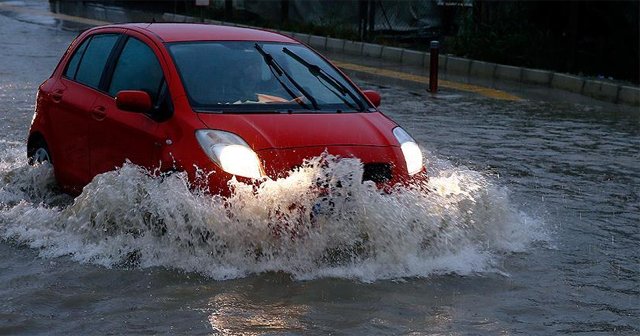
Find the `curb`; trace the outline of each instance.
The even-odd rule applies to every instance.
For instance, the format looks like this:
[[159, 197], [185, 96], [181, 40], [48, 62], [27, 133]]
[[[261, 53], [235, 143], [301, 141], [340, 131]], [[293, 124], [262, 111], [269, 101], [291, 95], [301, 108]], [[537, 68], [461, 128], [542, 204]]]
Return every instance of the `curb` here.
[[[609, 102], [634, 106], [640, 106], [640, 87], [606, 81], [591, 79], [563, 73], [498, 64], [448, 55], [439, 55], [439, 69], [441, 73], [493, 80], [502, 80], [537, 85], [570, 92]], [[316, 49], [358, 56], [377, 58], [405, 65], [424, 67], [428, 65], [430, 53], [407, 49], [321, 36], [277, 30], [276, 32], [291, 37]], [[199, 22], [197, 18], [169, 13], [164, 13], [161, 19], [172, 22]], [[250, 26], [213, 20], [204, 20], [205, 23], [252, 28], [257, 28]]]

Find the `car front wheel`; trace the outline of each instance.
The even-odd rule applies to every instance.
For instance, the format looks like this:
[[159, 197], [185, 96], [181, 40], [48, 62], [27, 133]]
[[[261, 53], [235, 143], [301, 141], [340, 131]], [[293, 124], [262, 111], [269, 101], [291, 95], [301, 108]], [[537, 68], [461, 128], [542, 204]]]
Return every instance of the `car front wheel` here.
[[45, 162], [53, 163], [47, 144], [44, 140], [38, 140], [28, 151], [29, 165], [33, 165]]

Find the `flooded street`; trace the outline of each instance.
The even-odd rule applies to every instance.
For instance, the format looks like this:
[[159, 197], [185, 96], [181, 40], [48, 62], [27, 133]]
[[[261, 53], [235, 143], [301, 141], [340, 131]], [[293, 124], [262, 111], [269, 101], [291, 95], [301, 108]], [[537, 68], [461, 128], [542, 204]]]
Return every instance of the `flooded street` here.
[[[529, 98], [514, 103], [446, 89], [434, 97], [416, 88], [354, 76], [361, 87], [382, 93], [382, 111], [408, 130], [422, 145], [430, 177], [428, 193], [408, 189], [385, 195], [366, 185], [352, 184], [345, 195], [335, 195], [338, 211], [321, 215], [302, 239], [287, 239], [269, 234], [275, 213], [295, 201], [314, 206], [308, 188], [318, 171], [339, 175], [363, 169], [355, 161], [336, 161], [325, 167], [312, 164], [282, 180], [267, 183], [256, 193], [241, 186], [229, 200], [189, 190], [181, 173], [158, 179], [132, 165], [96, 177], [76, 199], [57, 191], [49, 165], [27, 166], [25, 138], [33, 115], [36, 87], [49, 76], [77, 32], [64, 30], [56, 19], [3, 11], [0, 5], [0, 277], [0, 334], [202, 334], [247, 335], [270, 334], [339, 335], [546, 334], [635, 335], [640, 331], [640, 111], [592, 101], [578, 102]], [[285, 213], [290, 222], [298, 221], [299, 213]], [[35, 8], [46, 8], [47, 2], [35, 2]]]

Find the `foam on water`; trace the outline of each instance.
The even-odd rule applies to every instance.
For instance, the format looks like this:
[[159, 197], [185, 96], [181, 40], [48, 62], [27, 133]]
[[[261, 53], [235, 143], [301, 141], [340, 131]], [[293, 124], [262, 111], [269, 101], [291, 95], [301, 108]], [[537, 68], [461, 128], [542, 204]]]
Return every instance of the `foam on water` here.
[[57, 191], [50, 165], [27, 166], [22, 144], [2, 142], [0, 167], [0, 238], [40, 250], [42, 257], [68, 256], [78, 261], [112, 267], [145, 267], [160, 266], [204, 274], [216, 279], [235, 278], [268, 271], [283, 271], [298, 279], [325, 277], [352, 278], [367, 281], [448, 273], [467, 274], [499, 271], [496, 262], [506, 254], [526, 250], [532, 242], [546, 239], [541, 222], [530, 218], [509, 201], [509, 191], [479, 173], [462, 167], [453, 167], [429, 154], [430, 181], [421, 189], [398, 188], [390, 193], [379, 192], [373, 184], [354, 182], [362, 179], [362, 165], [356, 160], [339, 160], [329, 157], [314, 159], [282, 180], [264, 182], [258, 187], [231, 181], [234, 192], [228, 199], [190, 189], [185, 175], [180, 173], [158, 177], [132, 164], [97, 177], [74, 199]]

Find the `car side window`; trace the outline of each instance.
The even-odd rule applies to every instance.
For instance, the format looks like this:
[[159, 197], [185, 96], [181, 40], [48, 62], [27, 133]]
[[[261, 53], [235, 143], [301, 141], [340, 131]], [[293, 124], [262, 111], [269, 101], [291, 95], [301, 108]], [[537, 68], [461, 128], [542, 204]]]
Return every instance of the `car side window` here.
[[[99, 86], [102, 74], [111, 52], [118, 39], [119, 35], [115, 34], [101, 34], [99, 35], [94, 35], [83, 50], [83, 54], [80, 58], [77, 70], [74, 77], [72, 78], [81, 83], [94, 88], [98, 88]], [[73, 61], [77, 54], [80, 54], [80, 48], [73, 57], [67, 70], [71, 67]]]
[[159, 62], [151, 48], [141, 41], [133, 37], [129, 37], [118, 59], [109, 87], [108, 92], [111, 96], [115, 96], [120, 90], [140, 90], [149, 93], [154, 103], [156, 103], [160, 95], [164, 80], [162, 69]]
[[83, 56], [87, 46], [92, 38], [88, 38], [79, 46], [70, 60], [64, 73], [64, 76], [71, 79], [75, 79], [79, 63]]

